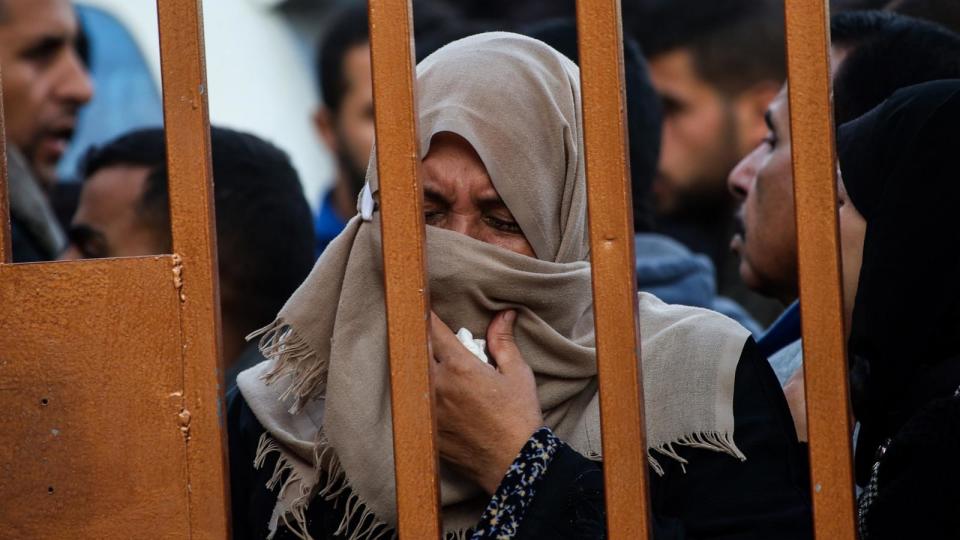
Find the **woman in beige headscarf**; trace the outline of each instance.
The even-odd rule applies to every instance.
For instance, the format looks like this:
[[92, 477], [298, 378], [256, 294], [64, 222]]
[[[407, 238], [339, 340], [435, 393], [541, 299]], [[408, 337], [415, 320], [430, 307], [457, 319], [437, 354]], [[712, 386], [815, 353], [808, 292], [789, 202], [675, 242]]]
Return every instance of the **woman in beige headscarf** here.
[[[428, 262], [441, 455], [447, 464], [441, 474], [444, 531], [451, 536], [509, 537], [522, 527], [524, 512], [538, 501], [514, 501], [516, 473], [498, 483], [521, 448], [520, 463], [539, 453], [538, 474], [518, 479], [531, 495], [555, 456], [583, 460], [596, 470], [601, 459], [578, 76], [576, 65], [543, 43], [512, 34], [492, 33], [466, 38], [442, 48], [417, 66], [418, 103], [426, 210]], [[238, 377], [239, 392], [228, 397], [235, 535], [368, 538], [391, 535], [396, 519], [389, 389], [375, 162], [360, 202], [361, 212], [325, 252], [309, 277], [281, 311], [275, 323], [259, 332], [263, 352], [270, 359]], [[730, 320], [706, 310], [666, 305], [649, 295], [639, 296], [650, 466], [664, 477], [662, 495], [654, 494], [654, 508], [667, 506], [663, 519], [673, 531], [688, 525], [685, 517], [705, 513], [707, 528], [736, 533], [737, 515], [806, 515], [804, 505], [789, 496], [771, 507], [769, 494], [792, 490], [790, 436], [758, 436], [754, 428], [741, 443], [734, 394], [745, 365], [760, 366], [746, 330]], [[746, 509], [722, 499], [725, 488], [750, 471], [774, 488], [751, 492]], [[447, 326], [489, 337], [493, 367], [481, 363], [453, 335]], [[760, 399], [752, 424], [791, 421], [781, 394], [775, 401]], [[772, 457], [770, 467], [758, 469], [743, 445]], [[683, 463], [693, 473], [704, 461], [706, 474], [681, 474]], [[780, 391], [768, 366], [759, 374]], [[567, 533], [545, 530], [526, 537], [544, 537]], [[711, 510], [695, 505], [701, 491]], [[470, 418], [489, 422], [489, 426], [471, 425]], [[539, 519], [558, 509], [552, 504]]]

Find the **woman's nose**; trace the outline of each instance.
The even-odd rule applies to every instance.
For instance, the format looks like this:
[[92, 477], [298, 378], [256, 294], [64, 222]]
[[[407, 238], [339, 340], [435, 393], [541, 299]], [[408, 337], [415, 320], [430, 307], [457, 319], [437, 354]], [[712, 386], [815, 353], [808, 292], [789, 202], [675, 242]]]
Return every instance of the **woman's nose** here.
[[478, 225], [480, 220], [478, 216], [464, 214], [452, 213], [446, 224], [446, 228], [451, 231], [480, 240], [480, 228]]

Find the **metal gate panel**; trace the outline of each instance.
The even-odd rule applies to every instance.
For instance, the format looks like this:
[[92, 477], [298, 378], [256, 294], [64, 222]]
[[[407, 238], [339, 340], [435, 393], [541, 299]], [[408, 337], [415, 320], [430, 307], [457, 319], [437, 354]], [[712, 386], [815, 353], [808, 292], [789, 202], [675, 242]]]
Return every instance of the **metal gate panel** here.
[[180, 317], [171, 256], [112, 260], [95, 260], [44, 264], [0, 265], [0, 398], [0, 428], [4, 441], [0, 446], [0, 538], [132, 538], [138, 537], [183, 538], [188, 530], [187, 462], [180, 416], [184, 403], [183, 365], [180, 361]]
[[9, 265], [9, 210], [7, 206], [5, 174], [0, 179], [0, 406], [11, 413], [0, 417], [3, 478], [0, 490], [0, 538], [60, 538], [64, 535], [97, 538], [225, 538], [229, 535], [228, 486], [220, 361], [220, 334], [215, 229], [200, 0], [158, 0], [164, 102], [174, 255], [118, 259]]

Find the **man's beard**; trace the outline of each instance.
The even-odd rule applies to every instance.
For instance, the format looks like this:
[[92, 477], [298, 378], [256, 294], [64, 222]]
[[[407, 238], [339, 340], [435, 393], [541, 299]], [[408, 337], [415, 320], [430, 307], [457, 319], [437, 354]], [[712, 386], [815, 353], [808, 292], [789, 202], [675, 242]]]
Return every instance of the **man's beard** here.
[[726, 178], [721, 181], [717, 178], [705, 179], [698, 180], [697, 187], [676, 195], [675, 205], [668, 214], [660, 217], [670, 220], [701, 222], [710, 222], [727, 217], [735, 210], [735, 203], [732, 196], [726, 188]]
[[357, 198], [366, 182], [367, 165], [365, 164], [359, 168], [346, 150], [341, 150], [337, 157], [341, 171], [348, 183], [353, 197]]
[[735, 201], [727, 186], [728, 176], [740, 160], [738, 134], [736, 127], [735, 110], [728, 104], [724, 109], [723, 125], [718, 138], [718, 144], [708, 156], [703, 156], [712, 166], [700, 172], [685, 190], [675, 190], [671, 207], [667, 212], [661, 211], [659, 217], [670, 220], [708, 223], [728, 219], [735, 209]]

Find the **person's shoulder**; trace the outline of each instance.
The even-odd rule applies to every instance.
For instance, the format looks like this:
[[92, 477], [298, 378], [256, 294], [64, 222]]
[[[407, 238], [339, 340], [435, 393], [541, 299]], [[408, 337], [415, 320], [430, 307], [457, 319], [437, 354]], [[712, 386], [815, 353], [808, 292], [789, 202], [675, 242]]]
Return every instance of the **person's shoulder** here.
[[870, 504], [866, 526], [872, 538], [954, 538], [960, 530], [960, 515], [956, 511], [960, 506], [960, 495], [955, 488], [960, 481], [960, 398], [938, 400], [927, 405], [910, 419], [893, 438], [880, 461], [876, 474], [877, 492]]
[[651, 294], [640, 292], [638, 296], [638, 313], [641, 329], [641, 335], [645, 339], [657, 335], [668, 335], [673, 339], [700, 339], [713, 340], [720, 339], [738, 341], [742, 344], [751, 336], [750, 331], [732, 318], [712, 310], [705, 308], [673, 304], [668, 304]]

